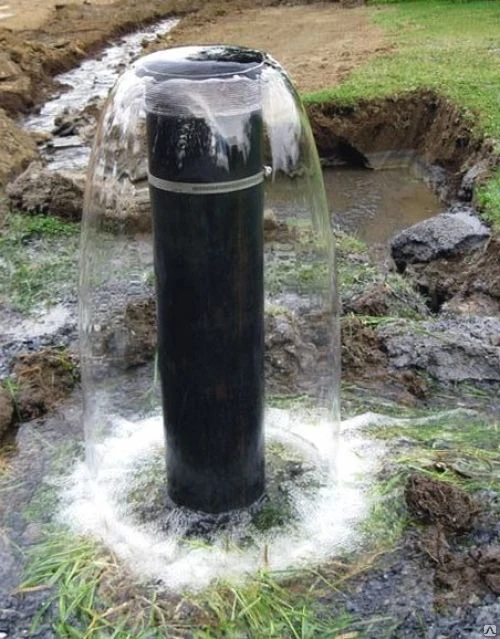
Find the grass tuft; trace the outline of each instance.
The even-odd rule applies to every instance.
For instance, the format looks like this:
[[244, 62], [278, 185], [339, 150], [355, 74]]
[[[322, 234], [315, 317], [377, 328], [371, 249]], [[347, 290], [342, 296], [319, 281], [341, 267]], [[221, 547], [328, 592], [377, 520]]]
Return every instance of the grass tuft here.
[[166, 592], [158, 593], [135, 582], [131, 576], [126, 574], [115, 558], [95, 542], [83, 537], [76, 537], [60, 529], [33, 548], [29, 557], [26, 577], [18, 591], [22, 593], [43, 590], [47, 592], [46, 603], [34, 620], [32, 632], [42, 623], [50, 622], [57, 637], [61, 639], [159, 639], [165, 637], [191, 636], [197, 639], [238, 638], [294, 639], [335, 638], [351, 624], [351, 618], [342, 610], [333, 610], [321, 605], [311, 587], [311, 574], [303, 571], [273, 574], [263, 571], [245, 585], [237, 586], [221, 582], [198, 594], [170, 595]]
[[71, 222], [65, 222], [49, 216], [28, 216], [17, 214], [11, 214], [6, 217], [0, 240], [0, 300], [5, 306], [9, 305], [13, 310], [27, 311], [38, 305], [48, 306], [66, 293], [75, 292], [77, 276], [77, 260], [80, 230], [80, 224]]
[[477, 200], [482, 212], [482, 216], [492, 227], [496, 232], [500, 233], [500, 167], [494, 173], [489, 181], [477, 189]]

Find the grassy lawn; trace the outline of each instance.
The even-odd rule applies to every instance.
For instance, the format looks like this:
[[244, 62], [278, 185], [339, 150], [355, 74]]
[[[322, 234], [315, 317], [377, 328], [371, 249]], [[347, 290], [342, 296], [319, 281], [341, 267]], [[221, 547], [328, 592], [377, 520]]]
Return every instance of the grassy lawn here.
[[[461, 1], [457, 0], [410, 0], [395, 2], [372, 0], [368, 9], [372, 20], [386, 31], [395, 46], [393, 51], [371, 59], [364, 65], [355, 70], [343, 84], [306, 95], [305, 102], [320, 102], [331, 100], [348, 103], [426, 88], [434, 89], [461, 107], [477, 132], [493, 139], [500, 154], [500, 1], [490, 0]], [[479, 200], [485, 211], [487, 220], [500, 229], [500, 172], [497, 172], [479, 194]]]

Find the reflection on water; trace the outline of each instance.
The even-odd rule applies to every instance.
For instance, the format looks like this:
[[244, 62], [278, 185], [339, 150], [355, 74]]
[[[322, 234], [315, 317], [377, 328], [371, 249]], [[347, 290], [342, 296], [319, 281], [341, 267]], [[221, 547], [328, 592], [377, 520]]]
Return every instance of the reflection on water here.
[[329, 207], [336, 225], [346, 232], [354, 234], [370, 246], [386, 244], [396, 233], [443, 210], [443, 206], [435, 195], [424, 183], [417, 166], [411, 166], [373, 170], [349, 168], [335, 169], [325, 169], [323, 174]]

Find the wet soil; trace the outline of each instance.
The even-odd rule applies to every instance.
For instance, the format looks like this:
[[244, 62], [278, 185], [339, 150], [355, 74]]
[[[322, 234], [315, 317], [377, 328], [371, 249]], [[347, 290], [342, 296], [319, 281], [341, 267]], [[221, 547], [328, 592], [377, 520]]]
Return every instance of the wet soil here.
[[460, 315], [481, 314], [500, 316], [500, 238], [494, 236], [482, 249], [469, 253], [462, 253], [446, 258], [440, 258], [425, 264], [416, 264], [410, 265], [408, 274], [430, 301], [431, 307], [434, 312], [438, 312], [442, 309]]
[[[0, 21], [0, 108], [13, 118], [41, 103], [56, 87], [53, 76], [66, 70], [104, 46], [114, 37], [135, 29], [146, 23], [173, 15], [185, 18], [181, 26], [158, 43], [158, 47], [197, 41], [210, 42], [237, 42], [270, 50], [289, 68], [301, 88], [305, 90], [337, 83], [368, 56], [384, 51], [388, 46], [380, 30], [371, 25], [362, 9], [343, 10], [340, 5], [316, 3], [286, 8], [287, 20], [280, 19], [283, 8], [269, 5], [282, 4], [273, 0], [218, 0], [214, 2], [178, 0], [155, 0], [145, 3], [129, 0], [94, 2], [40, 3], [35, 0], [23, 0], [7, 11], [12, 17]], [[13, 163], [8, 153], [0, 152], [0, 185], [17, 173], [33, 158], [33, 142], [23, 138], [17, 148], [18, 158]], [[12, 122], [8, 121], [2, 127], [12, 136], [20, 136]], [[259, 28], [248, 30], [248, 25], [257, 23]]]
[[345, 149], [352, 149], [366, 157], [370, 154], [384, 154], [408, 150], [416, 151], [421, 158], [431, 164], [439, 166], [447, 172], [447, 177], [442, 184], [432, 184], [443, 200], [451, 200], [458, 192], [462, 175], [479, 160], [484, 160], [492, 166], [497, 162], [490, 142], [473, 132], [473, 123], [451, 102], [432, 91], [419, 91], [403, 95], [361, 102], [348, 106], [334, 103], [312, 104], [307, 107], [320, 157], [333, 158], [345, 156]]
[[[0, 57], [0, 104], [13, 116], [36, 105], [54, 88], [53, 73], [65, 70], [119, 33], [174, 11], [177, 16], [197, 8], [201, 10], [164, 41], [161, 46], [197, 39], [246, 42], [251, 32], [251, 45], [269, 49], [288, 67], [302, 89], [320, 88], [340, 81], [369, 55], [385, 51], [389, 45], [376, 30], [369, 30], [363, 9], [344, 11], [337, 5], [312, 5], [287, 8], [287, 20], [280, 20], [282, 8], [271, 7], [263, 10], [248, 7], [271, 2], [193, 2], [157, 0], [140, 5], [131, 0], [104, 6], [69, 2], [49, 13], [37, 7], [31, 24], [22, 20], [36, 4], [22, 0], [16, 6], [16, 33], [0, 28], [0, 42], [8, 58]], [[414, 478], [406, 496], [410, 512], [425, 528], [412, 529], [401, 546], [381, 558], [371, 571], [351, 582], [340, 603], [354, 615], [365, 618], [387, 616], [388, 629], [379, 621], [369, 628], [360, 624], [360, 637], [421, 637], [424, 626], [428, 637], [450, 636], [474, 638], [482, 636], [482, 623], [494, 623], [500, 611], [494, 597], [498, 592], [498, 504], [495, 495], [485, 495], [481, 513], [465, 495], [421, 478]], [[413, 148], [430, 163], [438, 163], [449, 172], [450, 179], [434, 181], [433, 187], [444, 201], [457, 195], [463, 173], [479, 159], [494, 163], [490, 147], [473, 133], [456, 108], [434, 93], [424, 92], [346, 107], [333, 104], [308, 107], [320, 152], [328, 162], [358, 157], [366, 167], [375, 161], [370, 154]], [[369, 390], [371, 395], [391, 397], [404, 405], [426, 403], [433, 390], [428, 381], [411, 370], [397, 373], [388, 369], [388, 357], [375, 330], [360, 319], [344, 320], [342, 357], [345, 379]], [[457, 305], [474, 304], [480, 295], [497, 300], [499, 241], [494, 240], [480, 253], [422, 267], [415, 277], [424, 293], [436, 299], [435, 311], [454, 301]], [[28, 421], [54, 409], [75, 388], [76, 376], [72, 360], [52, 350], [20, 357], [14, 370], [19, 386], [17, 400], [19, 414]], [[11, 636], [28, 636], [31, 620], [47, 595], [43, 592], [0, 596], [0, 634], [5, 631]], [[23, 424], [18, 436], [19, 447], [37, 448], [40, 436], [47, 439], [41, 446], [50, 449], [50, 438], [78, 440], [78, 409], [73, 405], [67, 417], [58, 411], [43, 423]], [[126, 335], [139, 336], [130, 345], [130, 366], [142, 365], [154, 351], [154, 307], [147, 301], [127, 310]], [[0, 180], [19, 171], [36, 153], [31, 138], [24, 136], [0, 110], [0, 128], [14, 141], [7, 153], [19, 152], [14, 165], [0, 159]], [[384, 318], [393, 307], [382, 283], [351, 300], [350, 313]], [[36, 470], [24, 464], [30, 455], [22, 456], [11, 467], [22, 483], [20, 502], [29, 503], [36, 492], [36, 482], [47, 472], [41, 453]], [[14, 587], [22, 559], [18, 556], [12, 568], [12, 550], [0, 535], [0, 573], [7, 588]], [[27, 546], [36, 538], [36, 529], [22, 530], [21, 516], [6, 508], [7, 500], [0, 504], [0, 529], [6, 522], [19, 532]], [[284, 375], [296, 376], [297, 356], [293, 353]], [[275, 227], [270, 221], [267, 228], [275, 240], [287, 230]], [[36, 636], [51, 638], [54, 633], [45, 625]], [[78, 391], [70, 401], [79, 404]], [[443, 288], [443, 272], [450, 282]]]
[[[475, 520], [481, 514], [481, 505], [456, 485], [433, 479], [423, 475], [415, 474], [409, 476], [405, 489], [405, 498], [409, 514], [415, 519], [429, 526], [420, 531], [416, 541], [418, 546], [435, 565], [434, 582], [436, 593], [436, 605], [440, 608], [448, 608], [452, 606], [465, 606], [475, 597], [500, 594], [500, 545], [494, 541], [471, 548], [464, 547], [465, 533], [474, 530]], [[457, 538], [461, 533], [463, 539]]]
[[417, 474], [412, 474], [408, 478], [405, 488], [405, 499], [409, 513], [414, 518], [424, 523], [437, 525], [450, 532], [463, 532], [471, 529], [474, 517], [480, 512], [478, 506], [469, 495], [455, 485]]
[[52, 348], [32, 353], [21, 354], [17, 357], [13, 369], [13, 378], [16, 383], [15, 401], [18, 420], [25, 421], [39, 417], [58, 406], [73, 390], [79, 378], [76, 359], [66, 351]]
[[[342, 346], [341, 357], [342, 379], [348, 383], [354, 383], [359, 387], [370, 391], [374, 394], [407, 406], [416, 406], [426, 402], [432, 395], [431, 383], [425, 377], [412, 370], [405, 370], [399, 371], [391, 370], [383, 342], [374, 328], [367, 325], [354, 315], [343, 317], [341, 324], [341, 342]], [[384, 310], [379, 308], [372, 310]]]

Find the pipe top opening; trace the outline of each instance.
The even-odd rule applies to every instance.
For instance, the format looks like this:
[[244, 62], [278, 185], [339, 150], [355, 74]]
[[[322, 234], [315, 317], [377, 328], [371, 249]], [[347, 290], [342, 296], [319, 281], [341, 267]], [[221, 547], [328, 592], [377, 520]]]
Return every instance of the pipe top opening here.
[[221, 78], [225, 76], [244, 75], [251, 77], [259, 72], [264, 63], [265, 57], [263, 53], [257, 50], [243, 47], [220, 45], [210, 45], [206, 46], [187, 46], [168, 49], [147, 56], [141, 60], [137, 69], [137, 74], [152, 77], [157, 81], [172, 79], [179, 79], [202, 80], [210, 78]]

